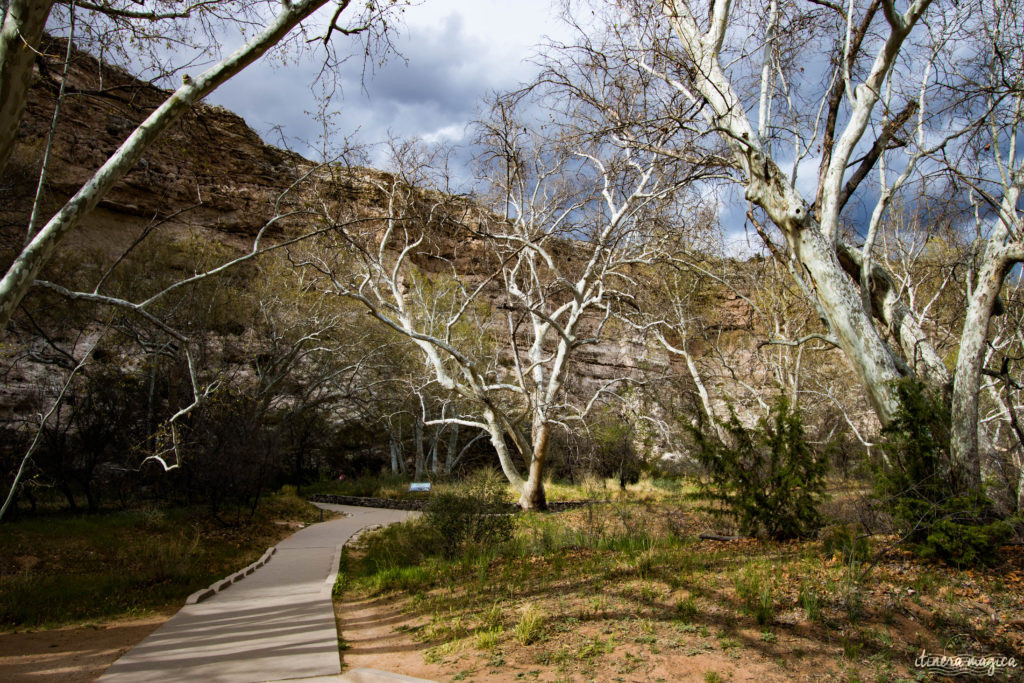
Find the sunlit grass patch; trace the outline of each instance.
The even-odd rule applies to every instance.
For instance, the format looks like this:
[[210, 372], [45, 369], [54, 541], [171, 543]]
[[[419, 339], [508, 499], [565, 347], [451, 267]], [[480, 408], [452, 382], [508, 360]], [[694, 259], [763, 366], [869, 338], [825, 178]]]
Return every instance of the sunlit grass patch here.
[[530, 645], [541, 639], [545, 634], [544, 618], [540, 611], [533, 605], [529, 603], [524, 610], [515, 628], [514, 632], [516, 639], [523, 645]]
[[477, 649], [484, 650], [492, 650], [496, 648], [500, 642], [503, 631], [502, 626], [497, 626], [491, 628], [478, 630], [475, 634], [475, 645]]
[[[977, 575], [905, 564], [899, 552], [864, 574], [863, 552], [845, 555], [815, 540], [776, 542], [749, 539], [717, 543], [697, 537], [714, 522], [694, 511], [684, 497], [609, 503], [557, 513], [517, 514], [511, 538], [503, 543], [474, 548], [451, 560], [434, 555], [417, 561], [438, 579], [430, 586], [420, 585], [407, 605], [428, 622], [418, 636], [431, 635], [430, 643], [458, 641], [466, 646], [459, 658], [443, 657], [453, 676], [471, 663], [480, 671], [510, 666], [566, 679], [599, 677], [610, 671], [647, 671], [675, 658], [714, 657], [725, 668], [715, 669], [728, 678], [736, 665], [760, 662], [776, 676], [781, 659], [808, 675], [860, 676], [863, 680], [892, 680], [909, 674], [907, 653], [941, 645], [947, 631], [955, 626], [985, 635], [971, 619], [953, 620], [953, 585], [976, 585]], [[991, 605], [1003, 609], [1023, 606], [1011, 580], [1001, 580], [1002, 591], [991, 595]], [[1014, 644], [992, 630], [989, 642], [994, 650]], [[899, 628], [912, 616], [926, 640]], [[357, 583], [356, 590], [373, 589], [369, 583]]]

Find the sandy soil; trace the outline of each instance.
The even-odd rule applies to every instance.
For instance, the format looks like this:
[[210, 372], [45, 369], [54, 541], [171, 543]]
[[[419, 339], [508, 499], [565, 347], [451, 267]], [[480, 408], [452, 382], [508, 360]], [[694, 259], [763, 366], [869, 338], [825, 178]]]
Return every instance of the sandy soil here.
[[[342, 652], [343, 668], [366, 667], [438, 681], [460, 680], [492, 683], [519, 683], [523, 681], [612, 681], [636, 683], [653, 683], [671, 681], [704, 681], [707, 672], [718, 672], [724, 680], [769, 683], [792, 681], [842, 680], [843, 676], [822, 675], [830, 657], [804, 659], [797, 666], [791, 662], [782, 667], [779, 660], [791, 643], [780, 643], [766, 651], [747, 651], [744, 656], [729, 653], [670, 649], [654, 655], [641, 646], [616, 648], [614, 654], [597, 658], [595, 667], [589, 670], [559, 671], [554, 664], [538, 664], [531, 648], [506, 645], [498, 651], [479, 651], [469, 641], [448, 652], [441, 664], [425, 663], [424, 654], [434, 643], [417, 642], [410, 631], [427, 622], [425, 618], [403, 613], [400, 608], [405, 600], [393, 597], [336, 601], [335, 610], [341, 636], [349, 647]], [[742, 634], [755, 641], [758, 633]]]
[[0, 634], [0, 680], [9, 683], [81, 683], [94, 681], [120, 656], [151, 633], [173, 615], [173, 612], [136, 619], [115, 621], [99, 625]]
[[341, 652], [343, 669], [362, 667], [370, 668], [438, 681], [450, 680], [450, 674], [446, 673], [447, 667], [425, 663], [422, 654], [428, 645], [414, 641], [409, 633], [394, 630], [400, 626], [406, 626], [423, 621], [402, 612], [399, 606], [401, 600], [394, 598], [372, 598], [364, 600], [335, 600], [335, 612], [340, 636], [349, 647]]

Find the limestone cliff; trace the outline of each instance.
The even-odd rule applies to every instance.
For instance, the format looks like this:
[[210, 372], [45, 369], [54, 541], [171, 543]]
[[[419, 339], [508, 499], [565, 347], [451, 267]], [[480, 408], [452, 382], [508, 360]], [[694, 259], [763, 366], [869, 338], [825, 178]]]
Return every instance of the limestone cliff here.
[[[296, 180], [314, 169], [315, 163], [291, 152], [266, 144], [239, 116], [221, 107], [199, 104], [146, 153], [135, 169], [120, 182], [71, 239], [72, 246], [85, 245], [115, 254], [134, 239], [145, 224], [163, 219], [162, 231], [195, 234], [216, 242], [242, 248], [276, 212], [300, 209], [309, 196], [302, 191], [283, 194]], [[123, 140], [169, 93], [137, 80], [126, 72], [78, 51], [71, 66], [54, 147], [45, 205], [52, 211], [84, 183]], [[11, 166], [0, 181], [2, 228], [2, 257], [6, 264], [21, 244], [62, 73], [53, 61], [40, 57], [30, 99]], [[583, 349], [576, 359], [577, 388], [585, 390], [617, 376], [636, 375], [640, 366], [670, 368], [685, 378], [686, 367], [634, 341], [621, 331], [613, 338]], [[477, 283], [485, 274], [488, 257], [484, 248], [472, 237], [438, 234], [430, 251], [419, 256], [417, 264], [425, 270], [453, 268], [460, 278]], [[370, 186], [359, 178], [382, 174], [369, 168], [327, 179], [332, 185], [325, 191], [337, 202], [368, 206], [380, 201]], [[723, 331], [748, 327], [751, 313], [740, 298], [724, 300], [717, 324]], [[304, 228], [301, 216], [276, 223], [269, 237]], [[63, 54], [64, 42], [50, 39], [43, 51], [49, 55]], [[501, 307], [501, 294], [494, 285], [485, 292], [497, 309]], [[573, 248], [568, 242], [557, 256], [571, 261]], [[470, 206], [467, 213], [480, 210]]]

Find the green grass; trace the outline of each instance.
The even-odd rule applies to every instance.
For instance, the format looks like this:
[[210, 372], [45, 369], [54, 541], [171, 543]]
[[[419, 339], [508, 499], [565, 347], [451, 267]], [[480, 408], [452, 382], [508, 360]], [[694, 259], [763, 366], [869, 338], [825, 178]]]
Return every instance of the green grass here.
[[821, 598], [817, 590], [812, 586], [805, 583], [801, 586], [798, 598], [801, 606], [805, 611], [806, 616], [809, 621], [816, 622], [821, 620]]
[[530, 645], [539, 640], [545, 635], [544, 617], [536, 607], [528, 604], [514, 630], [515, 637], [522, 645]]
[[490, 629], [482, 629], [477, 631], [475, 635], [476, 644], [476, 648], [482, 650], [492, 650], [496, 648], [500, 641], [503, 630], [501, 625]]
[[319, 519], [319, 512], [290, 492], [269, 498], [250, 523], [227, 527], [217, 523], [199, 509], [142, 510], [74, 516], [56, 514], [4, 524], [0, 529], [0, 630], [62, 626], [69, 624], [144, 615], [180, 605], [189, 594], [220, 579], [259, 558], [266, 549], [292, 530], [272, 523], [276, 520], [301, 520], [308, 523]]
[[[863, 582], [852, 581], [851, 565], [813, 539], [783, 543], [749, 540], [721, 543], [698, 540], [697, 534], [708, 528], [707, 518], [680, 493], [670, 499], [668, 490], [688, 491], [686, 484], [659, 483], [660, 496], [630, 503], [623, 500], [553, 514], [531, 513], [515, 515], [512, 538], [446, 558], [418, 522], [396, 525], [367, 536], [346, 555], [347, 595], [362, 600], [369, 594], [411, 594], [404, 607], [429, 650], [426, 657], [449, 668], [448, 674], [491, 665], [496, 657], [517, 668], [539, 666], [550, 676], [584, 679], [633, 666], [628, 657], [696, 655], [716, 652], [730, 661], [750, 659], [775, 662], [782, 652], [787, 662], [798, 662], [805, 654], [837, 662], [825, 668], [829, 674], [873, 673], [879, 666], [866, 660], [880, 652], [920, 651], [920, 643], [907, 643], [898, 629], [878, 631], [896, 618], [913, 614], [909, 586], [919, 586], [949, 609], [948, 583], [959, 576], [944, 569], [909, 565], [898, 552], [882, 561]], [[988, 604], [1000, 607], [1000, 621], [1024, 605], [1005, 579], [992, 578], [986, 589], [999, 588]], [[973, 631], [994, 651], [1010, 650], [1012, 641], [988, 628]], [[895, 677], [906, 673], [906, 661], [895, 659], [887, 664]], [[732, 663], [710, 674], [711, 680], [729, 679]], [[843, 659], [833, 657], [842, 644]], [[972, 581], [990, 580], [974, 574]]]
[[434, 581], [434, 576], [429, 567], [423, 566], [416, 566], [412, 567], [389, 567], [374, 574], [371, 583], [372, 588], [377, 592], [405, 591], [411, 593], [415, 593], [433, 585]]
[[700, 613], [694, 598], [691, 594], [685, 598], [678, 599], [674, 605], [676, 613], [680, 621], [684, 623], [693, 621]]
[[745, 610], [762, 626], [769, 624], [773, 619], [776, 609], [776, 591], [773, 579], [768, 570], [753, 563], [742, 568], [740, 572], [734, 577], [734, 584], [737, 594], [743, 603]]

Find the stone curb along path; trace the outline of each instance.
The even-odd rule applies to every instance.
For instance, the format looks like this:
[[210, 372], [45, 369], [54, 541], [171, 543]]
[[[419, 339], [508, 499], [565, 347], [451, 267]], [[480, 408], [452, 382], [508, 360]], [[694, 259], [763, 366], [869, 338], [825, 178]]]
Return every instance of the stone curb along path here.
[[[323, 504], [322, 508], [345, 513], [345, 517], [309, 525], [269, 550], [256, 562], [190, 597], [186, 605], [170, 620], [115, 662], [99, 680], [105, 683], [194, 682], [253, 683], [294, 679], [347, 680], [341, 673], [336, 626], [331, 596], [343, 546], [365, 529], [405, 520], [417, 512]], [[416, 680], [369, 670], [359, 670], [359, 680]]]
[[241, 570], [222, 580], [214, 583], [208, 588], [199, 590], [190, 595], [186, 600], [186, 605], [193, 605], [205, 600], [252, 573], [267, 562], [276, 551], [276, 546], [268, 549], [260, 559]]

